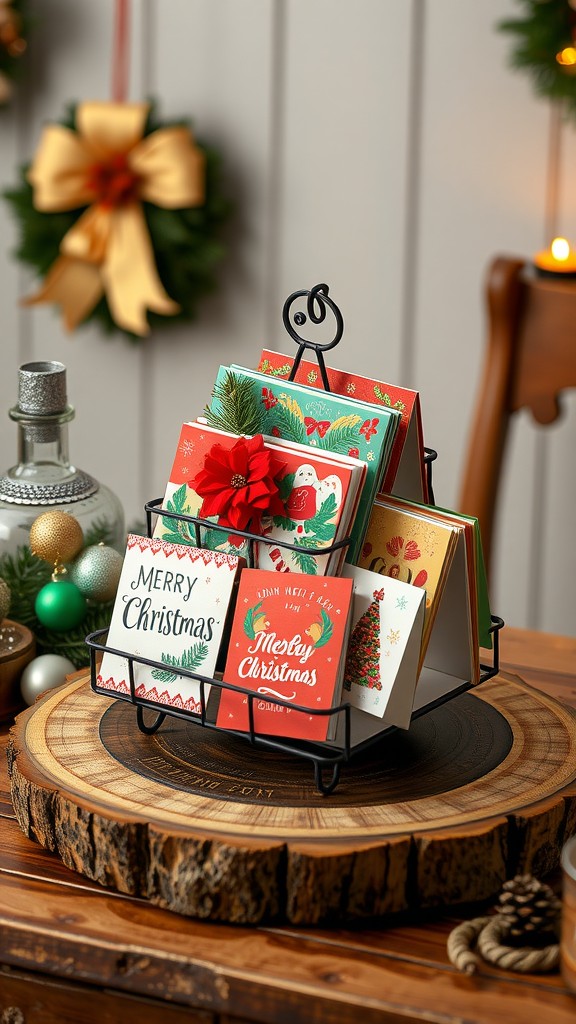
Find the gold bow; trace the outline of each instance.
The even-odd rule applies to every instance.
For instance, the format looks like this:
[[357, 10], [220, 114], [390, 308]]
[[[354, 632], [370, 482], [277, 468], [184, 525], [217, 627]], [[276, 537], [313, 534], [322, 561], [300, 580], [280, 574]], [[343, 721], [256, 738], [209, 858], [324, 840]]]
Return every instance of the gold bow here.
[[60, 255], [49, 270], [42, 287], [27, 303], [56, 302], [62, 306], [65, 325], [71, 331], [83, 320], [105, 293], [112, 317], [121, 328], [141, 336], [148, 334], [147, 309], [171, 316], [181, 308], [167, 294], [157, 274], [153, 249], [141, 203], [146, 201], [169, 210], [201, 205], [204, 200], [204, 154], [196, 145], [189, 129], [183, 126], [161, 128], [143, 138], [149, 103], [88, 102], [77, 106], [76, 131], [57, 124], [45, 128], [27, 178], [34, 189], [34, 205], [40, 212], [61, 212], [89, 206], [60, 241]]

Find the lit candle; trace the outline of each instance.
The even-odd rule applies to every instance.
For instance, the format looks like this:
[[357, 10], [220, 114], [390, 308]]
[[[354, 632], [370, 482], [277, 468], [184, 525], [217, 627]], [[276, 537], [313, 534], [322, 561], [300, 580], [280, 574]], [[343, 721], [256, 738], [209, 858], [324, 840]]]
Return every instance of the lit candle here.
[[537, 253], [534, 258], [534, 262], [537, 272], [544, 276], [551, 275], [576, 276], [576, 252], [572, 251], [568, 242], [565, 238], [557, 237], [552, 242], [549, 249]]

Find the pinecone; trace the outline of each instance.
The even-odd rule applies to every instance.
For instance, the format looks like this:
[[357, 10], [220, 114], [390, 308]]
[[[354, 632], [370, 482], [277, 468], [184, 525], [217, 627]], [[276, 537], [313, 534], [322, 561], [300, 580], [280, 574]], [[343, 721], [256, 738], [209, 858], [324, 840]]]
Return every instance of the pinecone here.
[[541, 935], [557, 931], [561, 910], [561, 902], [551, 888], [530, 875], [518, 875], [504, 884], [495, 909], [510, 926], [509, 935], [514, 938]]

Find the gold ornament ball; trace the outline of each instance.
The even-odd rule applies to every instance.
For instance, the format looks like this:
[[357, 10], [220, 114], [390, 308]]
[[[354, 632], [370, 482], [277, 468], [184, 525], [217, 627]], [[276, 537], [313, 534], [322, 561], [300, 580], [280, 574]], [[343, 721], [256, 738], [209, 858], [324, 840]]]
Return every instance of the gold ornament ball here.
[[9, 610], [11, 598], [11, 592], [5, 580], [0, 577], [0, 625], [7, 615]]
[[98, 602], [105, 602], [113, 600], [117, 590], [123, 563], [123, 556], [112, 547], [102, 544], [86, 547], [76, 560], [70, 570], [70, 578], [84, 596]]
[[81, 550], [84, 543], [84, 538], [82, 528], [77, 520], [71, 514], [58, 510], [42, 513], [32, 524], [30, 531], [30, 548], [33, 554], [52, 565], [64, 563], [72, 561]]

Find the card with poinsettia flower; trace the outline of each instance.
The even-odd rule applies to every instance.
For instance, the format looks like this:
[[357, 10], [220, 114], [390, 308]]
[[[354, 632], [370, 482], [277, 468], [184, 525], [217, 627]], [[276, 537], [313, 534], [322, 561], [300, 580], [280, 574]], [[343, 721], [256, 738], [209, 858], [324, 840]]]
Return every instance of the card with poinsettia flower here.
[[335, 452], [359, 459], [366, 463], [366, 476], [352, 532], [347, 560], [354, 563], [359, 555], [371, 508], [389, 459], [400, 416], [398, 411], [287, 381], [280, 381], [255, 371], [237, 366], [220, 366], [207, 415], [209, 424], [237, 433], [259, 431], [270, 436], [304, 445], [325, 455]]
[[[213, 677], [229, 611], [233, 602], [238, 572], [245, 562], [236, 556], [129, 534], [126, 551], [106, 645], [127, 654], [161, 663], [163, 667], [154, 667], [134, 661], [134, 695], [141, 700], [157, 705], [201, 713], [201, 682], [182, 675], [178, 670], [183, 668], [209, 678]], [[97, 690], [126, 698], [131, 695], [129, 664], [126, 659], [105, 651], [97, 677]], [[204, 699], [208, 699], [210, 685], [204, 684]]]
[[247, 544], [233, 530], [248, 530], [266, 537], [266, 543], [254, 544], [254, 560], [259, 567], [282, 572], [325, 574], [336, 572], [347, 552], [344, 548], [323, 554], [323, 550], [345, 538], [353, 521], [366, 471], [364, 463], [350, 457], [315, 451], [301, 445], [281, 442], [260, 435], [250, 438], [228, 433], [198, 422], [183, 424], [175, 458], [163, 502], [166, 512], [213, 519], [215, 528], [201, 528], [196, 535], [195, 527], [178, 518], [160, 513], [153, 535], [172, 542], [195, 542], [216, 550], [238, 551], [248, 558]]
[[[280, 576], [261, 569], [245, 569], [241, 574], [237, 603], [222, 681], [253, 691], [254, 729], [258, 734], [321, 741], [332, 738], [339, 715], [310, 714], [308, 710], [325, 711], [339, 704], [350, 620], [353, 582], [341, 577]], [[249, 731], [249, 697], [223, 688], [215, 724], [222, 729]]]
[[346, 565], [342, 573], [352, 579], [354, 586], [352, 624], [348, 645], [342, 698], [349, 700], [352, 706], [378, 718], [384, 718], [387, 724], [407, 729], [410, 724], [417, 682], [426, 595], [422, 589], [359, 567]]
[[[418, 392], [354, 373], [327, 367], [327, 374], [331, 391], [362, 401], [398, 410], [400, 417], [389, 460], [379, 489], [386, 493], [394, 493], [411, 500], [425, 502], [429, 501], [428, 486], [424, 461], [424, 446], [420, 398]], [[295, 357], [265, 349], [261, 353], [258, 370], [277, 379], [288, 379], [293, 366]], [[318, 364], [302, 359], [296, 372], [295, 381], [319, 389], [324, 387]]]

